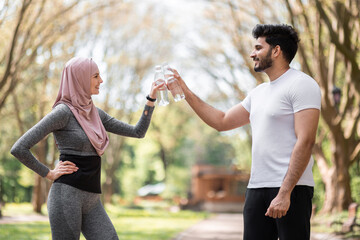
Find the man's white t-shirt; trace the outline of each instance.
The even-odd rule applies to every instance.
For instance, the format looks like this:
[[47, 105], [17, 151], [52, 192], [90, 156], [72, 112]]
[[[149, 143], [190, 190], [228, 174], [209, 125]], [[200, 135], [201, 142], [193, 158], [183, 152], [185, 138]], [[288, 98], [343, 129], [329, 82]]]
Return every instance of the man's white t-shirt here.
[[[248, 187], [249, 188], [280, 187], [287, 171], [294, 146], [297, 140], [294, 128], [294, 114], [302, 110], [312, 108], [321, 109], [321, 95], [319, 86], [313, 78], [300, 71], [291, 68], [274, 81], [261, 84], [251, 91], [241, 104], [250, 114], [250, 121], [252, 132], [252, 160], [251, 175]], [[311, 156], [308, 166], [296, 185], [301, 185], [314, 186], [314, 182], [312, 173], [313, 159]]]

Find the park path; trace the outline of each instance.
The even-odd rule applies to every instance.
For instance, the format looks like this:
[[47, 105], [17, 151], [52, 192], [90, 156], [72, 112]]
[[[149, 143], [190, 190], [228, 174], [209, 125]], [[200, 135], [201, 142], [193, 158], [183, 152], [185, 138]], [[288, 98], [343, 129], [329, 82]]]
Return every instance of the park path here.
[[[218, 214], [213, 217], [202, 221], [196, 224], [185, 231], [181, 233], [171, 240], [243, 240], [243, 218], [242, 214]], [[339, 240], [343, 239], [335, 235], [324, 234], [316, 233], [312, 233], [311, 240]]]
[[211, 218], [206, 219], [196, 224], [185, 231], [176, 236], [173, 240], [241, 240], [243, 232], [243, 219], [242, 214], [219, 214]]

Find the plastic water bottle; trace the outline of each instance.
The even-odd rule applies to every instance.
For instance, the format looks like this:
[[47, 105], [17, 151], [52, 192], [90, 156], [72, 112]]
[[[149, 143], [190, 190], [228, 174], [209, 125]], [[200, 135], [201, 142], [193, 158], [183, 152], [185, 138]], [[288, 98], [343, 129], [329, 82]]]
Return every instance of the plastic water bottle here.
[[[169, 104], [168, 92], [166, 84], [164, 84], [164, 86], [160, 88], [157, 92], [157, 97], [158, 105], [161, 106], [165, 106]], [[158, 66], [155, 66], [155, 73], [154, 80], [157, 86], [158, 85], [165, 83], [165, 78], [164, 74], [160, 65], [156, 65]]]
[[182, 89], [179, 84], [177, 79], [173, 77], [173, 73], [170, 69], [170, 66], [166, 63], [165, 62], [162, 66], [165, 78], [167, 82], [167, 85], [169, 89], [173, 96], [174, 101], [177, 102], [183, 100], [181, 99], [185, 99], [185, 94], [184, 94]]

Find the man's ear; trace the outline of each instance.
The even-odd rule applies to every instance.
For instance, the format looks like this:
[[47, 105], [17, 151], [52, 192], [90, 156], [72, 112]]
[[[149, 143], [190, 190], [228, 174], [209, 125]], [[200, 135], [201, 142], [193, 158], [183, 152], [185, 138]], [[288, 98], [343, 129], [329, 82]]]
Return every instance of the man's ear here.
[[280, 54], [281, 53], [281, 49], [279, 45], [276, 45], [273, 49], [273, 51], [274, 57], [278, 57]]

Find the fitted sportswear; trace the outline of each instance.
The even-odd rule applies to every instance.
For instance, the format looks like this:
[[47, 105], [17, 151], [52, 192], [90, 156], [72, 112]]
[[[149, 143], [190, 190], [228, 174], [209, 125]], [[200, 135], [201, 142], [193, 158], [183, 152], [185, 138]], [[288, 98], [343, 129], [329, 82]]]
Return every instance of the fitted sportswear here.
[[[49, 171], [49, 168], [34, 157], [30, 151], [31, 148], [50, 133], [53, 132], [60, 154], [67, 154], [81, 156], [99, 156], [84, 131], [81, 127], [68, 106], [64, 104], [59, 104], [54, 109], [16, 141], [11, 150], [11, 153], [21, 161], [25, 165], [43, 177], [47, 175]], [[149, 126], [154, 107], [152, 107], [145, 105], [142, 116], [136, 125], [133, 126], [118, 120], [112, 117], [102, 110], [97, 108], [102, 123], [107, 131], [124, 136], [140, 138], [144, 137]]]
[[76, 240], [80, 239], [80, 231], [87, 240], [119, 240], [115, 229], [100, 200], [100, 194], [92, 193], [75, 188], [66, 184], [58, 183], [53, 183], [49, 193], [47, 204], [52, 237], [52, 240]]

